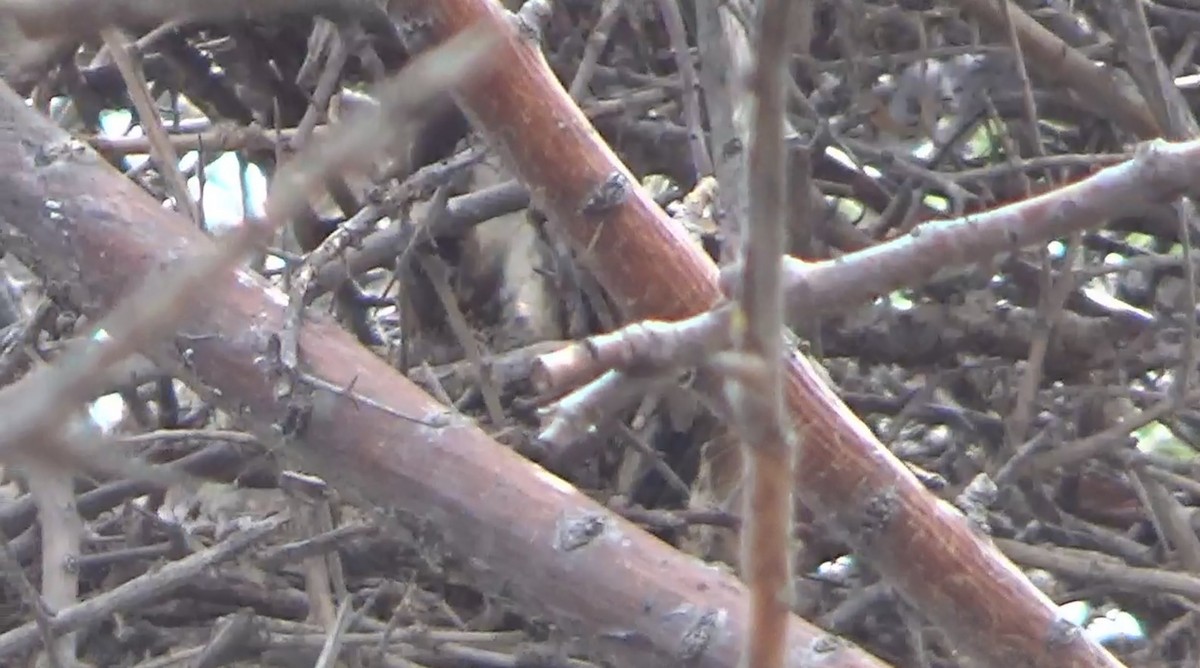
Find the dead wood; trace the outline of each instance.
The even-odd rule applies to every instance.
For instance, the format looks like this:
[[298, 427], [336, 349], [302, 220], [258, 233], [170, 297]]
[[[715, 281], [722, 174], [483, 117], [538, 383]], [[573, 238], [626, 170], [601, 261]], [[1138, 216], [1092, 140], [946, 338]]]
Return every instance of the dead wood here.
[[[1070, 666], [1119, 666], [1110, 654], [1061, 621], [1050, 601], [959, 513], [934, 497], [834, 394], [802, 355], [793, 353], [788, 359], [787, 403], [805, 446], [798, 455], [797, 494], [820, 517], [830, 519], [846, 534], [848, 542], [941, 629], [957, 647], [989, 665]], [[507, 42], [501, 50], [506, 67], [488, 80], [459, 93], [462, 106], [531, 191], [532, 198], [575, 245], [581, 257], [631, 319], [679, 319], [707, 309], [719, 300], [716, 265], [661, 211], [603, 143], [548, 68], [529, 31], [518, 32], [498, 5], [481, 0], [443, 0], [435, 3], [402, 2], [442, 40], [479, 20], [507, 31]]]
[[[1175, 107], [1196, 102], [1197, 68], [1187, 10], [1160, 4], [1046, 2], [1029, 16], [1013, 3], [819, 1], [792, 54], [788, 85], [792, 255], [784, 266], [799, 343], [812, 369], [868, 423], [879, 442], [860, 441], [861, 424], [836, 435], [867, 460], [883, 442], [937, 497], [958, 507], [1071, 616], [1091, 610], [1086, 633], [1136, 666], [1185, 663], [1196, 653], [1196, 555], [1196, 467], [1195, 285], [1189, 206], [1192, 143], [1133, 150], [1136, 136], [1190, 136]], [[696, 394], [729, 379], [691, 372], [731, 345], [731, 303], [682, 321], [634, 321], [641, 337], [617, 329], [621, 295], [601, 288], [568, 248], [561, 215], [545, 211], [546, 183], [512, 181], [464, 195], [463, 166], [495, 157], [450, 105], [419, 125], [455, 124], [455, 132], [418, 131], [455, 155], [441, 164], [415, 147], [397, 147], [364, 176], [330, 177], [308, 192], [313, 253], [272, 248], [250, 268], [306, 296], [307, 311], [331, 309], [391, 366], [399, 366], [440, 402], [481, 420], [491, 437], [535, 458], [560, 452], [554, 469], [591, 498], [694, 554], [752, 572], [729, 549], [758, 517], [735, 515], [744, 481], [738, 443]], [[229, 20], [218, 1], [212, 23], [190, 23], [176, 0], [31, 3], [0, 0], [0, 7], [67, 13], [41, 25], [52, 32], [41, 50], [4, 39], [2, 73], [27, 101], [95, 147], [161, 202], [174, 159], [136, 166], [161, 140], [104, 137], [137, 88], [149, 87], [158, 110], [136, 112], [144, 128], [160, 121], [202, 190], [213, 149], [237, 151], [243, 179], [278, 169], [310, 161], [328, 130], [369, 128], [374, 157], [382, 153], [374, 132], [403, 126], [370, 121], [337, 100], [402, 68], [413, 54], [399, 38], [435, 43], [423, 21], [308, 19], [271, 10], [248, 21]], [[338, 541], [341, 529], [379, 529], [310, 511], [360, 512], [356, 507], [307, 496], [288, 537], [305, 546], [303, 573], [275, 558], [262, 575], [294, 579], [225, 608], [215, 600], [246, 582], [228, 567], [146, 609], [113, 611], [166, 641], [151, 650], [125, 636], [113, 662], [103, 626], [87, 628], [78, 648], [95, 666], [204, 649], [197, 666], [229, 652], [216, 619], [248, 604], [256, 613], [219, 620], [269, 633], [306, 618], [320, 625], [233, 643], [270, 666], [279, 651], [311, 666], [323, 648], [342, 646], [350, 665], [373, 654], [437, 664], [488, 646], [487, 661], [550, 662], [530, 641], [561, 647], [563, 661], [586, 668], [584, 649], [537, 618], [544, 610], [461, 580], [450, 543], [425, 530], [381, 533], [366, 546]], [[737, 248], [754, 170], [742, 171], [753, 128], [723, 129], [749, 88], [741, 74], [761, 36], [732, 38], [755, 18], [737, 0], [637, 2], [554, 2], [541, 51], [609, 145], [710, 257]], [[971, 658], [950, 635], [859, 555], [898, 544], [862, 536], [896, 518], [882, 492], [873, 511], [838, 515], [796, 506], [796, 611], [899, 665], [957, 666]], [[248, 490], [222, 490], [185, 518], [190, 490], [104, 477], [75, 480], [79, 512], [88, 523], [80, 594], [199, 547], [176, 540], [254, 513], [226, 505]], [[126, 406], [118, 431], [171, 439], [200, 426], [231, 428], [230, 415], [182, 386], [187, 368], [104, 382]], [[27, 305], [25, 318], [0, 329], [0, 376], [12, 379], [72, 348], [83, 328], [56, 282], [30, 290], [0, 273]], [[53, 532], [39, 532], [27, 474], [18, 499], [0, 509], [15, 561], [0, 586], [18, 584], [40, 550], [54, 562]], [[299, 390], [277, 429], [293, 440], [332, 394], [351, 395], [360, 411], [410, 415], [308, 373], [301, 356], [298, 377], [271, 376]], [[111, 18], [138, 38], [132, 49], [145, 76], [124, 77], [92, 33]], [[152, 455], [121, 440], [111, 457], [204, 476], [195, 444]], [[7, 630], [38, 619], [28, 587], [0, 622]], [[599, 231], [620, 188], [598, 188], [585, 213]], [[531, 336], [574, 342], [557, 354], [530, 359], [540, 344], [502, 354]], [[105, 12], [135, 5], [170, 18], [158, 27]], [[618, 272], [594, 233], [580, 258]], [[441, 633], [507, 636], [457, 650]], [[278, 373], [278, 340], [268, 334], [259, 372]], [[411, 596], [388, 591], [398, 584], [427, 606], [385, 623]], [[22, 441], [21, 412], [11, 411], [0, 441]], [[352, 0], [304, 0], [289, 7], [305, 14]], [[722, 340], [706, 347], [687, 337], [705, 322]], [[837, 502], [865, 494], [823, 487], [814, 495]], [[1068, 234], [1083, 244], [1060, 257], [1052, 241]], [[1129, 612], [1144, 633], [1107, 626]], [[719, 17], [724, 38], [711, 36], [707, 9]], [[914, 554], [878, 554], [888, 569]], [[268, 461], [260, 485], [282, 486]], [[353, 596], [356, 621], [344, 626], [347, 596]], [[701, 92], [689, 71], [698, 46]], [[555, 422], [537, 435], [535, 410]], [[811, 141], [812, 181], [800, 162]], [[191, 313], [193, 298], [162, 309]], [[528, 141], [525, 126], [499, 143]], [[252, 208], [262, 192], [253, 185], [243, 192]], [[225, 168], [209, 184], [231, 186]], [[137, 302], [142, 316], [164, 301]], [[528, 0], [521, 16], [550, 3]], [[26, 270], [10, 258], [0, 271]]]
[[[219, 392], [219, 403], [309, 470], [322, 475], [351, 498], [379, 508], [455, 556], [483, 590], [512, 599], [586, 641], [592, 652], [619, 665], [647, 666], [686, 662], [694, 666], [734, 666], [745, 631], [745, 591], [735, 578], [671, 548], [593, 502], [571, 486], [494, 442], [463, 417], [449, 412], [326, 318], [315, 316], [299, 331], [300, 357], [305, 363], [292, 401], [279, 400], [271, 355], [284, 322], [285, 297], [257, 274], [243, 268], [215, 282], [191, 304], [173, 341], [145, 352], [165, 367], [182, 367]], [[0, 242], [93, 317], [99, 317], [161, 265], [185, 263], [200, 256], [213, 242], [185, 219], [167, 210], [83, 145], [77, 144], [4, 86], [0, 96]], [[789, 628], [790, 665], [879, 666], [876, 659], [792, 616]], [[715, 271], [703, 290], [715, 296]], [[277, 425], [296, 426], [281, 434]]]

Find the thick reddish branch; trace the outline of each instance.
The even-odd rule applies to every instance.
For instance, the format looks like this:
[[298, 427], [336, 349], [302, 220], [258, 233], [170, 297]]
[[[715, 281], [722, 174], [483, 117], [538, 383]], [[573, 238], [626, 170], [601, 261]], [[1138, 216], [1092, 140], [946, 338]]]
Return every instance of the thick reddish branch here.
[[[219, 392], [221, 407], [272, 442], [279, 441], [278, 427], [307, 406], [307, 428], [281, 442], [280, 452], [305, 470], [325, 477], [345, 495], [388, 512], [456, 559], [484, 587], [587, 642], [596, 657], [621, 666], [689, 665], [704, 668], [733, 668], [746, 631], [746, 591], [734, 578], [677, 551], [593, 502], [569, 485], [487, 437], [467, 419], [452, 414], [325, 317], [314, 316], [300, 331], [302, 370], [332, 387], [352, 387], [355, 397], [344, 397], [300, 379], [296, 403], [277, 398], [270, 352], [284, 321], [285, 297], [256, 274], [243, 269], [214, 284], [194, 303], [174, 340], [147, 352], [167, 368], [183, 369]], [[61, 289], [93, 320], [103, 315], [156, 268], [182, 265], [213, 249], [211, 241], [191, 223], [160, 204], [96, 155], [36, 112], [0, 82], [0, 245]], [[882, 663], [793, 616], [789, 621], [790, 665], [882, 668]]]
[[[808, 361], [799, 355], [789, 358], [786, 399], [803, 443], [797, 463], [797, 491], [804, 503], [820, 515], [834, 520], [857, 549], [961, 649], [989, 666], [1120, 666], [1111, 655], [1059, 619], [1052, 603], [958, 513], [928, 493], [818, 377]], [[716, 265], [653, 202], [606, 147], [547, 67], [536, 45], [518, 36], [499, 4], [485, 0], [413, 0], [400, 3], [426, 19], [438, 38], [444, 38], [480, 20], [510, 31], [510, 39], [498, 56], [507, 66], [487, 81], [459, 93], [459, 100], [475, 123], [529, 187], [534, 201], [548, 213], [558, 231], [572, 240], [585, 262], [631, 318], [679, 319], [711, 307], [718, 298]]]

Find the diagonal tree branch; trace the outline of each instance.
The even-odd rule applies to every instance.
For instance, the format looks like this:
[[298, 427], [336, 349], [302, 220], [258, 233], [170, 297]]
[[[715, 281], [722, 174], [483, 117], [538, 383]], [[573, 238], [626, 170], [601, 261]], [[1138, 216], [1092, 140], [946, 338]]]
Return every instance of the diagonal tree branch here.
[[[324, 477], [347, 497], [377, 507], [454, 555], [483, 589], [510, 599], [586, 641], [593, 654], [616, 665], [657, 666], [683, 663], [700, 668], [733, 668], [746, 635], [746, 592], [736, 579], [672, 548], [592, 501], [568, 484], [498, 443], [424, 393], [327, 318], [307, 318], [299, 333], [301, 368], [291, 401], [277, 394], [278, 338], [285, 321], [286, 297], [251, 270], [235, 269], [210, 281], [203, 292], [190, 295], [175, 339], [144, 351], [166, 369], [185, 364], [190, 372], [219, 392], [220, 405], [299, 465]], [[49, 162], [46, 150], [68, 143], [69, 135], [32, 110], [6, 86], [0, 85], [0, 244], [49, 282], [62, 286], [86, 315], [97, 320], [163, 265], [192, 263], [212, 253], [213, 241], [177, 213], [169, 211], [84, 146]], [[878, 660], [793, 616], [788, 621], [789, 665], [883, 668]], [[277, 429], [300, 414], [307, 428], [284, 435]]]
[[1107, 114], [1124, 129], [1142, 139], [1150, 139], [1162, 135], [1162, 130], [1146, 103], [1137, 92], [1123, 90], [1110, 70], [1099, 67], [1081, 51], [1068, 44], [1010, 0], [958, 0], [962, 8], [982, 22], [985, 26], [1002, 34], [1006, 34], [1006, 11], [1029, 67], [1048, 80], [1057, 82], [1069, 87], [1095, 108], [1107, 110]]
[[[784, 394], [793, 419], [805, 428], [805, 443], [797, 462], [797, 492], [804, 504], [842, 529], [850, 543], [964, 651], [986, 665], [1061, 666], [1118, 666], [1117, 659], [1059, 618], [1053, 605], [984, 537], [971, 528], [962, 515], [928, 493], [913, 476], [833, 393], [805, 357], [790, 356]], [[716, 265], [655, 204], [602, 142], [554, 77], [527, 31], [521, 34], [498, 5], [482, 0], [445, 0], [397, 2], [421, 18], [439, 40], [479, 20], [509, 32], [501, 57], [509, 66], [485, 82], [459, 91], [460, 105], [530, 189], [534, 202], [546, 211], [558, 231], [571, 240], [583, 259], [630, 318], [681, 319], [707, 309], [719, 300]]]
[[[855, 309], [897, 290], [953, 276], [964, 267], [1016, 249], [1037, 246], [1074, 233], [1097, 228], [1114, 219], [1134, 215], [1186, 195], [1195, 187], [1191, 176], [1200, 166], [1200, 141], [1169, 143], [1160, 141], [1145, 144], [1130, 160], [1108, 167], [1087, 178], [1025, 200], [961, 218], [926, 222], [910, 234], [832, 259], [810, 262], [786, 255], [782, 260], [786, 312], [792, 322]], [[639, 321], [614, 332], [600, 334], [542, 356], [534, 368], [534, 382], [545, 392], [579, 386], [608, 369], [691, 367], [730, 345], [731, 304], [724, 304], [686, 319], [672, 322]], [[726, 294], [736, 294], [741, 283], [741, 265], [732, 263], [721, 270], [721, 285]]]

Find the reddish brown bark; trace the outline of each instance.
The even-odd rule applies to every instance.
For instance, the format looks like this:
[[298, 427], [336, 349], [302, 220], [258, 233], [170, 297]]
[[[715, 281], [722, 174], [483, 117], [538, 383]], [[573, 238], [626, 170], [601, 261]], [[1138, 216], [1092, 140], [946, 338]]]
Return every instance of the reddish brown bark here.
[[[865, 557], [961, 649], [989, 666], [1120, 666], [1110, 654], [1057, 617], [1055, 608], [991, 543], [968, 526], [963, 516], [930, 495], [824, 383], [803, 356], [789, 358], [786, 400], [802, 439], [798, 460], [797, 495], [817, 514], [835, 521], [859, 554]], [[532, 198], [581, 252], [581, 257], [631, 318], [678, 319], [711, 307], [718, 298], [715, 264], [650, 199], [601, 140], [549, 70], [536, 45], [519, 36], [497, 3], [481, 0], [440, 0], [395, 3], [411, 9], [440, 40], [482, 20], [511, 33], [496, 57], [506, 65], [486, 81], [460, 92], [460, 104], [531, 191]], [[611, 195], [623, 179], [622, 198]], [[607, 206], [595, 206], [605, 192]]]
[[[561, 480], [487, 437], [464, 418], [454, 416], [328, 319], [315, 316], [300, 331], [301, 359], [305, 373], [341, 387], [352, 386], [357, 398], [346, 398], [299, 381], [299, 404], [277, 399], [270, 340], [283, 326], [285, 297], [254, 272], [240, 271], [210, 286], [172, 341], [146, 352], [169, 369], [187, 360], [186, 371], [217, 391], [221, 406], [266, 438], [279, 439], [276, 424], [297, 423], [295, 409], [308, 405], [306, 428], [282, 440], [280, 452], [308, 471], [323, 476], [347, 496], [393, 513], [435, 552], [442, 548], [472, 574], [481, 588], [518, 602], [529, 612], [581, 637], [597, 657], [622, 666], [688, 665], [711, 668], [736, 666], [746, 627], [746, 592], [735, 578], [679, 552], [604, 509]], [[30, 109], [9, 89], [0, 83], [0, 243], [95, 319], [102, 315], [153, 269], [181, 264], [212, 248], [211, 241], [184, 218], [166, 209], [91, 151]], [[789, 625], [789, 664], [869, 668], [884, 664], [793, 616]]]

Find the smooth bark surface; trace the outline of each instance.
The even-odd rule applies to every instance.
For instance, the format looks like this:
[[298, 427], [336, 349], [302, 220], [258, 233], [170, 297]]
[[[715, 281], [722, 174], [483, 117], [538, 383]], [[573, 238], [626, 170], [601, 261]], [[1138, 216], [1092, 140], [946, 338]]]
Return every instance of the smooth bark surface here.
[[[346, 496], [380, 508], [420, 535], [431, 553], [447, 552], [472, 574], [481, 589], [499, 594], [584, 640], [594, 654], [617, 665], [654, 666], [679, 664], [715, 668], [736, 666], [745, 628], [746, 591], [735, 578], [673, 549], [590, 500], [568, 484], [492, 440], [463, 417], [452, 414], [325, 317], [313, 316], [299, 333], [304, 373], [338, 387], [353, 387], [353, 399], [300, 380], [296, 398], [278, 400], [272, 339], [283, 326], [285, 297], [257, 275], [245, 269], [216, 284], [191, 309], [174, 340], [146, 352], [167, 369], [186, 363], [188, 371], [219, 393], [221, 406], [264, 437], [279, 441], [282, 453], [310, 472], [323, 476]], [[30, 109], [9, 89], [0, 83], [0, 243], [95, 320], [155, 269], [176, 266], [212, 249], [212, 242], [184, 218], [166, 209], [86, 147]], [[789, 627], [790, 665], [862, 667], [884, 664], [793, 616]], [[287, 423], [306, 425], [285, 438], [274, 429]]]

